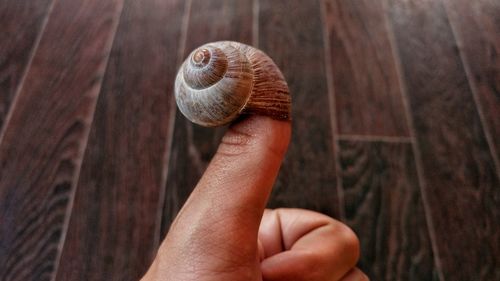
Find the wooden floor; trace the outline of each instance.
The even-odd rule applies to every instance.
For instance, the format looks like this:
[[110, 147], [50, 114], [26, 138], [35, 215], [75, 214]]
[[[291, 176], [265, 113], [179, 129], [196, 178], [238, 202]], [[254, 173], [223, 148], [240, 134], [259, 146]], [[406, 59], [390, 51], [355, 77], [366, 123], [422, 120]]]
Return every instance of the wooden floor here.
[[500, 280], [500, 0], [238, 0], [36, 0], [1, 0], [0, 11], [0, 280], [136, 280], [145, 272], [171, 222], [210, 161], [224, 129], [207, 129], [191, 124], [176, 110], [172, 92], [174, 77], [179, 63], [193, 48], [210, 41], [230, 39], [258, 46], [270, 55], [282, 69], [293, 94], [293, 139], [268, 206], [273, 207], [303, 207], [323, 212], [349, 224], [361, 238], [362, 254], [359, 266], [374, 280]]

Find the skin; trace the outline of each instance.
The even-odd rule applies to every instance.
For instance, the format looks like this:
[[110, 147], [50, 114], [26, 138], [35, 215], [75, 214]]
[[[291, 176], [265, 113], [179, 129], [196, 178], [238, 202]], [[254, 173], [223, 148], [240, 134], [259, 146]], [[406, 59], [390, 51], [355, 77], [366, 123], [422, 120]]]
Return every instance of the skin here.
[[290, 122], [274, 120], [268, 117], [254, 116], [242, 120], [230, 127], [205, 173], [174, 221], [151, 266], [142, 281], [187, 280], [211, 281], [215, 280], [298, 281], [302, 280], [315, 281], [360, 281], [369, 279], [355, 265], [359, 257], [359, 242], [354, 232], [345, 225], [325, 215], [308, 210], [296, 209], [283, 209], [269, 210], [265, 207], [290, 139], [291, 129]]

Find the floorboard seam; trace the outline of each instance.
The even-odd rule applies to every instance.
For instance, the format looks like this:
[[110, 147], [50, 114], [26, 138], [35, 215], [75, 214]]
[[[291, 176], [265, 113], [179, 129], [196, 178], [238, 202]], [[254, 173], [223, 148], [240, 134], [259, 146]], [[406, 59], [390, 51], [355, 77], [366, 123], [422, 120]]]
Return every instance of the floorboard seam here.
[[412, 143], [414, 142], [413, 138], [409, 137], [397, 137], [389, 136], [367, 135], [355, 135], [343, 134], [339, 134], [337, 139], [343, 141], [354, 141], [375, 142], [400, 143]]
[[435, 235], [435, 230], [425, 188], [426, 184], [419, 145], [411, 112], [411, 108], [406, 85], [402, 70], [402, 64], [397, 46], [394, 30], [391, 23], [389, 21], [388, 14], [389, 12], [387, 0], [382, 0], [383, 10], [385, 11], [384, 18], [384, 22], [387, 28], [389, 41], [392, 53], [394, 58], [397, 75], [398, 75], [400, 90], [410, 136], [413, 140], [412, 143], [412, 147], [417, 175], [418, 183], [428, 230], [428, 232], [434, 257], [434, 262], [440, 281], [446, 281], [443, 273], [437, 242]]
[[[56, 280], [62, 254], [66, 240], [66, 237], [72, 215], [76, 192], [78, 185], [80, 174], [88, 143], [90, 133], [93, 124], [96, 107], [100, 96], [102, 84], [103, 84], [105, 75], [103, 75], [99, 84], [96, 97], [87, 122], [88, 126], [84, 134], [84, 139], [79, 152], [79, 160], [76, 164], [75, 174], [73, 178], [70, 191], [69, 200], [61, 232], [61, 237], [58, 243], [58, 250], [54, 265], [54, 269], [50, 280], [55, 281]], [[112, 32], [110, 35], [111, 39], [107, 43], [106, 49], [108, 50], [107, 56], [103, 63], [107, 69], [110, 56], [115, 37], [117, 32], [120, 20], [123, 11], [124, 1], [127, 0], [123, 0], [120, 7], [118, 7], [117, 17], [112, 28]], [[104, 73], [106, 73], [105, 69]]]
[[491, 132], [490, 127], [484, 115], [484, 113], [477, 90], [477, 86], [473, 77], [472, 73], [470, 69], [470, 65], [463, 51], [463, 42], [461, 37], [457, 31], [450, 17], [448, 5], [444, 1], [442, 2], [453, 37], [458, 47], [458, 51], [460, 58], [461, 63], [467, 78], [469, 87], [475, 104], [476, 109], [478, 113], [482, 128], [488, 144], [490, 153], [492, 157], [496, 170], [497, 176], [500, 177], [500, 162], [497, 156], [497, 149], [494, 142], [490, 132]]
[[327, 22], [326, 5], [325, 0], [320, 0], [320, 15], [322, 26], [324, 50], [324, 59], [327, 84], [330, 115], [330, 119], [332, 134], [332, 144], [334, 149], [335, 167], [336, 188], [338, 199], [339, 209], [339, 216], [341, 220], [345, 221], [345, 210], [344, 195], [342, 185], [340, 158], [340, 151], [338, 135], [338, 129], [336, 121], [336, 109], [335, 94], [333, 72], [331, 64], [331, 53], [329, 35], [329, 30]]
[[[164, 163], [162, 170], [162, 174], [159, 193], [159, 198], [156, 222], [154, 242], [154, 247], [157, 248], [161, 245], [161, 239], [162, 221], [167, 185], [168, 174], [171, 150], [172, 148], [174, 131], [175, 127], [175, 122], [177, 110], [175, 98], [175, 94], [172, 94], [170, 102], [171, 107], [170, 112], [168, 128], [166, 149], [163, 157]], [[176, 64], [178, 70], [184, 60], [184, 56], [187, 38], [188, 25], [191, 12], [192, 0], [186, 0], [185, 2], [183, 15], [181, 24], [182, 24]]]
[[29, 55], [28, 61], [22, 74], [21, 79], [18, 84], [13, 97], [7, 113], [0, 129], [0, 146], [2, 144], [8, 123], [9, 123], [12, 115], [17, 104], [18, 98], [23, 87], [25, 79], [31, 67], [32, 62], [38, 49], [38, 47], [45, 32], [45, 29], [49, 20], [54, 4], [58, 0], [52, 0], [44, 18], [42, 22], [42, 26], [35, 40], [35, 42]]

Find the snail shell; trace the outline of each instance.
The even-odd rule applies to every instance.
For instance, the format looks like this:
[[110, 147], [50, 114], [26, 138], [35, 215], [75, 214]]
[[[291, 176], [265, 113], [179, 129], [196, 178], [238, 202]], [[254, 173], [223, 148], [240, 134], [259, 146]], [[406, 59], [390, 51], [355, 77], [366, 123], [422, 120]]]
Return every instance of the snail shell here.
[[178, 71], [175, 83], [175, 92], [176, 102], [180, 110], [190, 121], [203, 126], [212, 127], [227, 124], [243, 114], [257, 114], [270, 116], [275, 119], [290, 120], [291, 100], [287, 84], [281, 72], [272, 60], [263, 52], [255, 48], [241, 43], [229, 41], [221, 41], [203, 45], [192, 52], [184, 62]]

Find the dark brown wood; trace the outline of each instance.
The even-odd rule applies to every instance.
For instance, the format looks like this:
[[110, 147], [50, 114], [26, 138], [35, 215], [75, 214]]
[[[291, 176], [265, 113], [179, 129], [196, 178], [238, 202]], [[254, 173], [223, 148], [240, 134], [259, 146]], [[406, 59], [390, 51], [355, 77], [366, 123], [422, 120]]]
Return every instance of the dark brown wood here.
[[0, 2], [0, 24], [1, 28], [0, 53], [0, 129], [1, 129], [15, 95], [19, 88], [22, 81], [22, 78], [29, 66], [30, 59], [36, 48], [37, 42], [40, 37], [45, 25], [53, 0], [28, 1], [10, 0], [4, 0]]
[[70, 203], [96, 101], [120, 9], [120, 1], [78, 0], [56, 1], [18, 98], [0, 143], [0, 280], [50, 280], [54, 272], [59, 251], [61, 237], [65, 229], [64, 222], [68, 215], [67, 210]]
[[275, 61], [282, 71], [288, 83], [292, 97], [292, 138], [287, 155], [278, 178], [269, 203], [269, 207], [300, 207], [316, 210], [339, 218], [339, 202], [336, 190], [335, 163], [329, 102], [325, 70], [324, 45], [319, 1], [295, 1], [260, 1], [259, 10], [259, 36], [260, 48], [264, 51]]
[[[165, 236], [173, 220], [198, 181], [216, 150], [224, 132], [224, 128], [213, 129], [201, 127], [192, 123], [183, 116], [178, 110], [175, 119], [175, 126], [169, 163], [162, 226], [161, 237]], [[253, 5], [252, 0], [235, 1], [231, 0], [218, 0], [212, 1], [192, 0], [186, 39], [186, 47], [183, 53], [183, 59], [195, 48], [209, 42], [224, 40], [231, 40], [243, 43], [250, 44], [252, 39]]]
[[497, 280], [500, 275], [500, 223], [500, 184], [470, 88], [442, 2], [438, 1], [392, 1], [388, 2], [389, 14], [395, 34], [395, 39], [401, 59], [402, 70], [404, 75], [420, 153], [424, 183], [424, 196], [434, 229], [435, 245], [444, 277], [448, 280]]
[[403, 105], [400, 84], [389, 36], [386, 19], [381, 1], [365, 0], [346, 1], [326, 0], [325, 5], [325, 24], [328, 31], [329, 46], [336, 108], [338, 134], [392, 136], [409, 136], [409, 132]]
[[[0, 135], [0, 280], [53, 280], [59, 265], [59, 280], [137, 279], [148, 267], [158, 243], [213, 156], [225, 129], [206, 129], [192, 124], [173, 109], [172, 86], [177, 65], [194, 48], [209, 41], [232, 40], [257, 45], [272, 57], [285, 74], [292, 94], [293, 139], [268, 207], [304, 207], [345, 219], [361, 237], [362, 252], [360, 266], [375, 280], [500, 280], [500, 184], [493, 160], [499, 157], [499, 120], [498, 94], [500, 3], [496, 0], [375, 1], [361, 0], [271, 0], [193, 0], [189, 19], [183, 13], [191, 0], [98, 1], [94, 0], [0, 0], [0, 123], [4, 122]], [[125, 7], [98, 106], [94, 111], [123, 2]], [[335, 159], [341, 164], [340, 179], [336, 176]], [[332, 94], [337, 100], [328, 99], [327, 83]], [[340, 151], [334, 148], [335, 139], [340, 141]], [[158, 215], [163, 215], [161, 232]], [[342, 135], [334, 136], [337, 127]]]
[[371, 142], [349, 141], [340, 141], [341, 175], [344, 193], [346, 221], [358, 235], [361, 242], [361, 258], [358, 266], [373, 280], [439, 280], [434, 265], [433, 254], [428, 231], [411, 144]]
[[144, 0], [140, 1], [125, 1], [95, 114], [76, 192], [72, 214], [56, 280], [138, 280], [147, 269], [156, 253], [159, 227], [158, 212], [162, 202], [163, 188], [165, 183], [164, 170], [173, 106], [173, 87], [176, 71], [176, 63], [185, 1]]
[[496, 161], [500, 160], [500, 20], [500, 2], [496, 0], [478, 0], [474, 1], [458, 0], [444, 0], [445, 8], [447, 8], [451, 24], [454, 30], [464, 61], [472, 87], [477, 95], [480, 106], [484, 115], [485, 129], [490, 135], [490, 141], [493, 146], [492, 149], [495, 153]]

